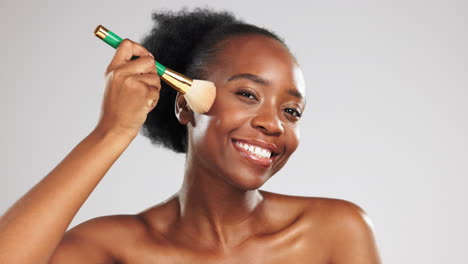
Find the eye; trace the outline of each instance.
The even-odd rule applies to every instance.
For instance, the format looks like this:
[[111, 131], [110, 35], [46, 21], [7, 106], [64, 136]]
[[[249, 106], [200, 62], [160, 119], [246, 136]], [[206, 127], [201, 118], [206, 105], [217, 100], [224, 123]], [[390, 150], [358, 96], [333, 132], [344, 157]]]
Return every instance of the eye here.
[[257, 100], [257, 98], [252, 92], [244, 90], [239, 90], [241, 91], [236, 92], [236, 94], [246, 98], [249, 99], [253, 100]]
[[302, 114], [301, 113], [299, 110], [292, 108], [287, 108], [282, 111], [286, 112], [289, 116], [290, 115], [295, 118], [298, 119], [300, 118]]

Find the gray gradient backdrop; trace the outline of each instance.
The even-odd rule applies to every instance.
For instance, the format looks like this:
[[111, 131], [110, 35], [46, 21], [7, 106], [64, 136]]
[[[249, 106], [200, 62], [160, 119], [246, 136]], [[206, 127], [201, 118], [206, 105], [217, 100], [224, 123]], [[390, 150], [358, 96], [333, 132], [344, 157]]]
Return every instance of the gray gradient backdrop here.
[[[0, 7], [1, 95], [0, 165], [2, 172], [0, 187], [0, 214], [60, 162], [69, 151], [93, 129], [98, 119], [104, 87], [104, 71], [115, 51], [93, 36], [94, 27], [101, 23], [124, 37], [139, 41], [152, 26], [151, 11], [158, 9], [178, 10], [182, 7], [206, 6], [231, 10], [249, 22], [272, 29], [283, 36], [301, 63], [307, 82], [308, 107], [302, 121], [301, 146], [284, 169], [270, 180], [263, 189], [286, 194], [342, 198], [358, 204], [366, 210], [374, 222], [379, 248], [385, 263], [462, 263], [466, 257], [468, 230], [467, 195], [468, 155], [468, 74], [468, 2], [463, 0], [331, 1], [283, 1], [276, 3], [265, 1], [106, 1], [2, 1]], [[184, 157], [152, 146], [146, 138], [138, 136], [109, 172], [74, 219], [72, 226], [100, 215], [136, 213], [168, 197], [178, 190], [182, 178]]]

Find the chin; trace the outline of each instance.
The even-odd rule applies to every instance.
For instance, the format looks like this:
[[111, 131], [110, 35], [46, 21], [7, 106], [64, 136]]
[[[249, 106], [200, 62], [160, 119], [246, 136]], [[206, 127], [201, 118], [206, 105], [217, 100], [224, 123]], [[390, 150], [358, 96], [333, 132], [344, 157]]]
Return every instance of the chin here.
[[264, 185], [272, 175], [265, 174], [261, 175], [249, 173], [247, 172], [243, 173], [240, 171], [233, 175], [225, 175], [225, 180], [229, 182], [232, 185], [236, 187], [241, 190], [246, 191], [254, 190], [258, 189]]

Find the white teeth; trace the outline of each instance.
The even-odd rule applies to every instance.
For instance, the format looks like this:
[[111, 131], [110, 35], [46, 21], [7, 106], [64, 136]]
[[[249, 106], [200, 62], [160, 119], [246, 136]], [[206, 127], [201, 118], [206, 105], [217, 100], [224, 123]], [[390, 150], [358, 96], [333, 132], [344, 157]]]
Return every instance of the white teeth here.
[[271, 156], [271, 151], [257, 146], [250, 145], [245, 143], [240, 143], [242, 142], [235, 141], [235, 144], [248, 151], [260, 157], [266, 158], [270, 158]]
[[260, 154], [262, 150], [261, 148], [257, 147], [254, 148], [254, 153], [258, 155], [260, 155]]

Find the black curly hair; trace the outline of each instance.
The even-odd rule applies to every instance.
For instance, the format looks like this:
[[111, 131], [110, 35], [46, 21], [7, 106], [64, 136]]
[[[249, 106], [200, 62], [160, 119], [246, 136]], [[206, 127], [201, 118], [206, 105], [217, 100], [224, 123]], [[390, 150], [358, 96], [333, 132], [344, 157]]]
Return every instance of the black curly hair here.
[[[208, 66], [221, 48], [219, 44], [224, 40], [232, 36], [250, 34], [258, 34], [273, 38], [286, 46], [283, 40], [269, 30], [245, 23], [237, 18], [232, 13], [225, 11], [215, 11], [208, 9], [195, 9], [191, 11], [184, 9], [177, 12], [166, 12], [156, 11], [152, 15], [155, 24], [148, 35], [143, 38], [142, 45], [155, 55], [157, 60], [169, 68], [195, 79], [204, 79]], [[174, 112], [175, 99], [177, 92], [162, 82], [162, 88], [160, 92], [160, 98], [157, 105], [148, 115], [142, 129], [143, 135], [148, 137], [153, 144], [161, 145], [178, 153], [185, 153], [187, 149], [187, 131], [186, 126], [179, 124]]]

